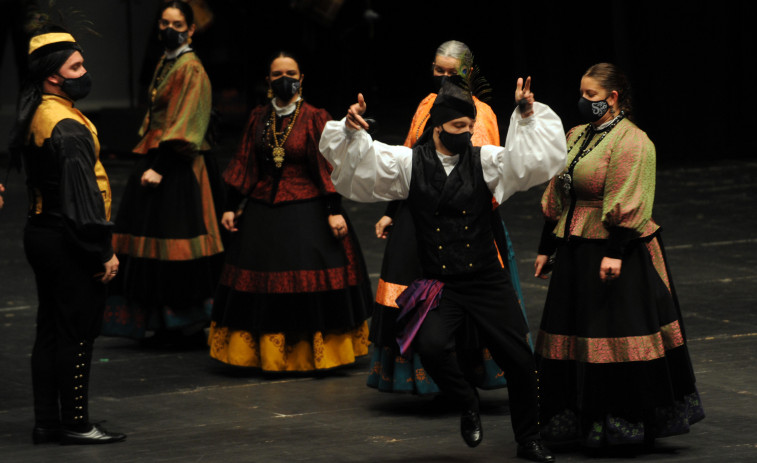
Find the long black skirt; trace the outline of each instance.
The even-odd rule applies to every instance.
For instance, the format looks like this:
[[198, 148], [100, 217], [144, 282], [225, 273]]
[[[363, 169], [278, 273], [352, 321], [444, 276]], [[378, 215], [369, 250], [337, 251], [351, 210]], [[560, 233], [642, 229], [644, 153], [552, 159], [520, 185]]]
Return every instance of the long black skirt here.
[[120, 262], [120, 270], [116, 279], [110, 284], [103, 329], [103, 335], [142, 338], [148, 330], [177, 329], [209, 323], [212, 300], [223, 263], [223, 248], [216, 206], [221, 200], [218, 183], [218, 171], [214, 157], [208, 152], [199, 153], [191, 162], [178, 163], [165, 175], [158, 187], [141, 186], [141, 176], [152, 164], [157, 153], [153, 150], [138, 160], [126, 186], [114, 224], [114, 247]]
[[320, 199], [275, 205], [249, 201], [238, 221], [238, 231], [231, 239], [219, 287], [214, 301], [210, 340], [212, 357], [232, 365], [260, 368], [267, 371], [309, 371], [327, 369], [354, 362], [355, 357], [368, 354], [368, 320], [372, 311], [372, 293], [359, 243], [346, 215], [349, 233], [341, 240], [334, 237], [328, 224], [326, 202]]
[[574, 240], [559, 246], [536, 347], [536, 356], [541, 378], [541, 413], [542, 436], [552, 442], [579, 441], [590, 447], [648, 442], [656, 438], [688, 432], [689, 426], [704, 417], [686, 342], [684, 327], [672, 281], [658, 236], [633, 241], [623, 258], [620, 277], [605, 284], [599, 278], [599, 268], [607, 244], [601, 240]]

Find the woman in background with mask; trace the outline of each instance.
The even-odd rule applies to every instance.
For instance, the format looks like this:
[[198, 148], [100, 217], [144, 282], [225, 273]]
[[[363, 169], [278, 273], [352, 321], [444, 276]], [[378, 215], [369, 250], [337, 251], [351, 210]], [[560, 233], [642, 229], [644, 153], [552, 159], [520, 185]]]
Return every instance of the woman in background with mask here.
[[302, 98], [303, 75], [297, 60], [283, 51], [272, 58], [267, 79], [269, 103], [252, 110], [241, 146], [223, 175], [230, 189], [221, 224], [233, 234], [214, 305], [210, 339], [210, 356], [230, 365], [256, 368], [269, 372], [320, 371], [352, 363], [368, 351], [368, 318], [372, 310], [370, 284], [359, 246], [330, 178], [331, 168], [318, 149], [321, 133], [330, 116], [326, 111], [309, 105]]
[[104, 334], [143, 338], [147, 330], [156, 334], [145, 342], [149, 345], [207, 345], [204, 329], [209, 323], [213, 295], [221, 269], [223, 248], [214, 199], [213, 180], [218, 178], [218, 171], [206, 136], [211, 114], [211, 85], [205, 70], [190, 45], [195, 29], [193, 11], [186, 2], [172, 1], [163, 5], [157, 31], [165, 52], [157, 66], [149, 91], [148, 110], [139, 133], [142, 139], [133, 151], [140, 156], [136, 168], [128, 183], [115, 221], [114, 246], [124, 269], [119, 276], [114, 293], [109, 299]]
[[[624, 74], [613, 64], [599, 63], [589, 68], [581, 79], [579, 111], [588, 124], [575, 127], [567, 134], [567, 168], [550, 182], [541, 200], [545, 223], [535, 265], [535, 276], [545, 278], [553, 263], [554, 268], [536, 346], [537, 362], [541, 376], [541, 434], [547, 441], [578, 441], [593, 448], [616, 444], [652, 443], [655, 438], [688, 432], [689, 426], [704, 417], [685, 340], [685, 334], [674, 286], [664, 255], [659, 226], [651, 219], [655, 184], [655, 147], [644, 132], [629, 120], [631, 105], [630, 87]], [[549, 256], [556, 252], [556, 259], [548, 264]]]

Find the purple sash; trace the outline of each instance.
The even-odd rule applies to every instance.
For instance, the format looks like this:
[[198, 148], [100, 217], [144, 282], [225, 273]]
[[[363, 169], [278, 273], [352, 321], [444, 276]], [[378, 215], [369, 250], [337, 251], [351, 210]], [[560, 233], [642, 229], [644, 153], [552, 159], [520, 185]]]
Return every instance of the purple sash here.
[[397, 297], [396, 302], [398, 306], [401, 310], [397, 318], [397, 341], [401, 355], [405, 355], [409, 350], [411, 344], [429, 311], [437, 307], [439, 302], [444, 284], [438, 280], [422, 279], [416, 279]]

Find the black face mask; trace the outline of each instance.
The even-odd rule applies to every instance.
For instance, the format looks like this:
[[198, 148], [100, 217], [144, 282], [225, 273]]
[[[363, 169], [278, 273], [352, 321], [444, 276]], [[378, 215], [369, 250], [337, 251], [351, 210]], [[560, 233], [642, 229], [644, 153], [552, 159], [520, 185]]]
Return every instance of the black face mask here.
[[452, 134], [445, 131], [443, 127], [439, 135], [440, 142], [451, 152], [454, 154], [464, 154], [471, 145], [471, 140], [472, 134], [468, 131], [457, 134]]
[[165, 29], [159, 29], [158, 33], [159, 39], [163, 44], [164, 48], [170, 51], [176, 49], [188, 40], [188, 30], [180, 32], [170, 27], [166, 27]]
[[275, 96], [283, 103], [289, 102], [300, 89], [301, 85], [299, 80], [288, 76], [283, 76], [270, 82], [271, 88]]
[[449, 76], [445, 75], [434, 75], [433, 78], [434, 91], [437, 93], [439, 92], [443, 84], [443, 82], [449, 79]]
[[582, 118], [583, 119], [588, 122], [594, 122], [602, 118], [606, 114], [609, 109], [609, 105], [606, 100], [594, 101], [589, 100], [583, 97], [581, 97], [578, 102], [578, 110]]
[[75, 101], [85, 97], [88, 95], [91, 89], [92, 82], [91, 77], [88, 72], [77, 78], [66, 78], [62, 76], [63, 81], [60, 85], [61, 90], [71, 99]]

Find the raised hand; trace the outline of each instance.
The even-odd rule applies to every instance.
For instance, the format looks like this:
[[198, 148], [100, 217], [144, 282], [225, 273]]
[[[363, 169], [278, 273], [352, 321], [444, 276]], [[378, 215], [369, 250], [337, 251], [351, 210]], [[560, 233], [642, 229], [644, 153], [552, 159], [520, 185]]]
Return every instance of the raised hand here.
[[346, 120], [346, 125], [350, 128], [355, 130], [364, 129], [368, 130], [369, 125], [362, 117], [366, 110], [366, 104], [362, 93], [358, 93], [358, 102], [350, 106], [347, 113]]
[[518, 78], [516, 85], [515, 96], [515, 103], [519, 105], [522, 117], [528, 117], [533, 114], [533, 104], [535, 101], [534, 95], [531, 91], [531, 78], [529, 75], [526, 79], [524, 84], [523, 78]]

